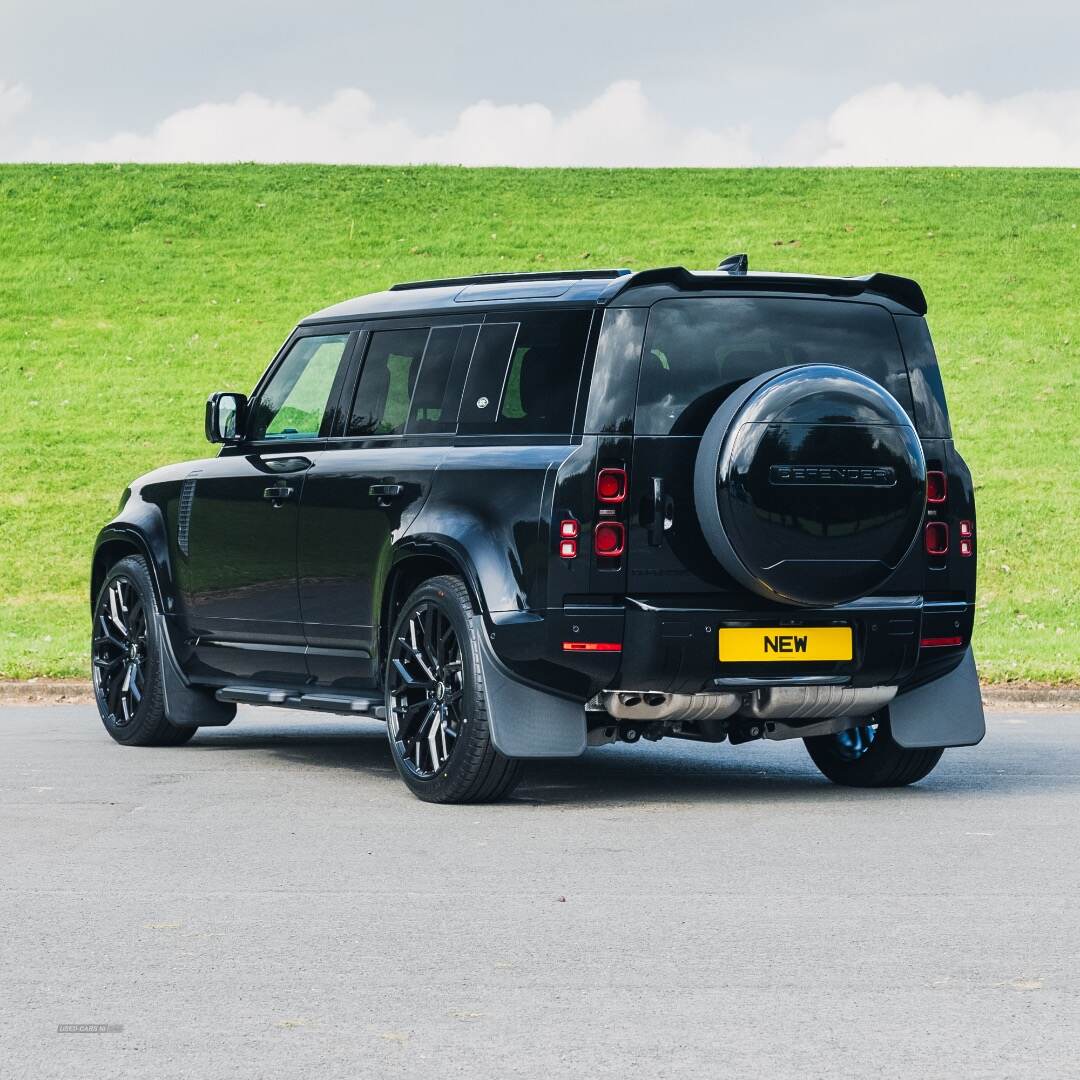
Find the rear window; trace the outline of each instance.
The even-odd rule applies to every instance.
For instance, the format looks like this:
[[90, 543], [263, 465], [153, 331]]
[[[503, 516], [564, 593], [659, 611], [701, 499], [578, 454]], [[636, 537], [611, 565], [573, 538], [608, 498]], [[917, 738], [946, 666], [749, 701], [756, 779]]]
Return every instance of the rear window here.
[[850, 367], [872, 378], [892, 393], [910, 416], [912, 409], [911, 389], [891, 314], [877, 305], [800, 299], [724, 297], [663, 300], [652, 306], [644, 344], [634, 431], [640, 435], [701, 435], [719, 404], [742, 383], [768, 370], [807, 363], [828, 363]]

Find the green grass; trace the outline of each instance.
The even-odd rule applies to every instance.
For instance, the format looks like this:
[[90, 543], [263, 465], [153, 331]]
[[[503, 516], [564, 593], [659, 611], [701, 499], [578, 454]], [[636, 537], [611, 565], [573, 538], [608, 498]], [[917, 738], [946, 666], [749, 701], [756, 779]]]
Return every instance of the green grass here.
[[0, 671], [6, 677], [86, 674], [87, 576], [93, 538], [129, 479], [159, 464], [209, 454], [201, 435], [203, 400], [215, 388], [248, 389], [297, 319], [324, 305], [401, 280], [467, 272], [588, 266], [713, 265], [723, 254], [747, 250], [754, 267], [843, 274], [882, 270], [917, 276], [929, 296], [931, 324], [945, 374], [956, 438], [976, 477], [980, 517], [980, 582], [976, 647], [982, 674], [992, 680], [1080, 680], [1080, 452], [1076, 360], [1080, 335], [1080, 172], [1040, 170], [515, 171], [440, 168], [12, 166], [0, 168]]

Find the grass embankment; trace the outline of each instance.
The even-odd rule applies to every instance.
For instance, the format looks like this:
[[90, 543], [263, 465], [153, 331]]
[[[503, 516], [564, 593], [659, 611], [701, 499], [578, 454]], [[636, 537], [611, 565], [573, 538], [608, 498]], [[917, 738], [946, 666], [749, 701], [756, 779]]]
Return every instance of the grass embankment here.
[[214, 388], [248, 388], [298, 318], [329, 303], [400, 280], [467, 272], [585, 266], [714, 265], [723, 254], [747, 250], [755, 267], [846, 274], [882, 269], [918, 277], [929, 296], [931, 322], [947, 383], [957, 441], [977, 479], [980, 518], [980, 591], [976, 648], [984, 679], [1080, 680], [1080, 454], [1076, 359], [1080, 336], [1080, 172], [972, 170], [554, 171], [300, 167], [10, 167], [0, 168], [0, 674], [9, 677], [86, 674], [87, 580], [91, 541], [129, 479], [159, 464], [209, 453], [201, 435], [203, 400]]

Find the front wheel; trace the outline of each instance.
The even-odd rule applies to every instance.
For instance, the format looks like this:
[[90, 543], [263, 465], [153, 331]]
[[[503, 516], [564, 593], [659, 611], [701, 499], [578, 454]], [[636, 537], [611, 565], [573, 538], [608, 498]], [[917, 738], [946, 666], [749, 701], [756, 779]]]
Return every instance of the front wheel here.
[[385, 693], [388, 734], [395, 765], [409, 789], [422, 800], [439, 803], [493, 802], [509, 793], [521, 777], [521, 763], [498, 752], [491, 741], [486, 692], [469, 594], [460, 577], [440, 576], [423, 583], [407, 600], [398, 617], [389, 642]]
[[176, 746], [188, 742], [197, 728], [174, 726], [167, 718], [161, 671], [160, 652], [164, 645], [159, 636], [165, 632], [160, 622], [152, 579], [145, 561], [138, 556], [129, 556], [119, 561], [108, 573], [94, 607], [92, 641], [92, 679], [95, 698], [104, 727], [112, 738], [121, 744], [140, 746]]
[[937, 764], [943, 753], [943, 748], [904, 748], [892, 738], [887, 708], [869, 718], [860, 726], [837, 733], [803, 739], [808, 753], [821, 772], [834, 783], [845, 786], [871, 788], [906, 786], [925, 778]]

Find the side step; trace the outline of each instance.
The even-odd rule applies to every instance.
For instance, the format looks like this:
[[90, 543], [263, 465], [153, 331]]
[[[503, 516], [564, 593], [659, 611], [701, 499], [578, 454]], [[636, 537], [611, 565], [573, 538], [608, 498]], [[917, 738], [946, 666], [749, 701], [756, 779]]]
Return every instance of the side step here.
[[216, 691], [215, 696], [218, 701], [258, 705], [269, 705], [306, 711], [325, 712], [348, 715], [364, 715], [385, 720], [385, 709], [382, 697], [350, 695], [339, 695], [317, 692], [304, 692], [300, 690], [244, 686], [228, 686]]

